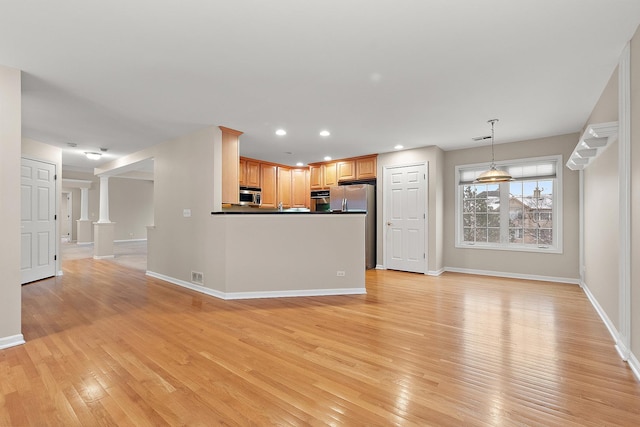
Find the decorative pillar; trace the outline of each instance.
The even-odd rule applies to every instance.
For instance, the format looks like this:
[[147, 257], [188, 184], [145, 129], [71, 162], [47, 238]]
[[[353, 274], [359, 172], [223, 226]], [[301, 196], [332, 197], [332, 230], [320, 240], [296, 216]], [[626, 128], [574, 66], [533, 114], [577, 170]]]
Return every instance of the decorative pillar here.
[[100, 176], [100, 201], [99, 218], [98, 223], [110, 223], [109, 216], [109, 203], [108, 182], [109, 176]]
[[115, 224], [109, 220], [109, 207], [108, 176], [100, 176], [100, 201], [99, 218], [98, 222], [94, 223], [94, 259], [109, 258], [114, 258], [114, 230]]
[[81, 188], [81, 209], [80, 220], [89, 220], [88, 215], [88, 192], [89, 188]]

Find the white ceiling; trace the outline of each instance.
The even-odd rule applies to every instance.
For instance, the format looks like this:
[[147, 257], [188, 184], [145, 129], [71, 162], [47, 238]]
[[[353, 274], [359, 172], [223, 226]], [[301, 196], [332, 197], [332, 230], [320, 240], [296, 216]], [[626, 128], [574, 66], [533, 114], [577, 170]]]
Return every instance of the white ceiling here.
[[[118, 157], [210, 125], [222, 125], [243, 131], [241, 153], [246, 156], [287, 164], [321, 161], [326, 154], [336, 158], [391, 151], [397, 143], [409, 148], [436, 144], [446, 150], [479, 145], [470, 138], [491, 133], [487, 120], [496, 117], [496, 144], [580, 131], [616, 66], [621, 51], [640, 23], [640, 1], [636, 0], [208, 0], [118, 0], [102, 1], [72, 0], [0, 1], [0, 64], [23, 70], [23, 136], [63, 147], [63, 165], [87, 169]], [[101, 146], [109, 149], [101, 161], [89, 162], [80, 154], [84, 151], [97, 151]], [[284, 138], [273, 134], [281, 126], [289, 132]], [[326, 139], [317, 134], [325, 127], [333, 133]]]

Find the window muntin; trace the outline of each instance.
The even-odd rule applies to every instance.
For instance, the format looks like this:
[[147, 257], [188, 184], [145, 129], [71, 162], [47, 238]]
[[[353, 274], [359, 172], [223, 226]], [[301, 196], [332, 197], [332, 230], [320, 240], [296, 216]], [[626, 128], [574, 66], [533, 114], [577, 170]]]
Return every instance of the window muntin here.
[[469, 165], [456, 167], [458, 182], [457, 190], [458, 194], [457, 200], [456, 247], [467, 247], [552, 252], [561, 252], [560, 230], [561, 200], [558, 193], [561, 177], [561, 155], [544, 158], [517, 160], [497, 166], [510, 172], [516, 179], [510, 182], [495, 184], [476, 184], [472, 182], [479, 173], [486, 169], [487, 165]]

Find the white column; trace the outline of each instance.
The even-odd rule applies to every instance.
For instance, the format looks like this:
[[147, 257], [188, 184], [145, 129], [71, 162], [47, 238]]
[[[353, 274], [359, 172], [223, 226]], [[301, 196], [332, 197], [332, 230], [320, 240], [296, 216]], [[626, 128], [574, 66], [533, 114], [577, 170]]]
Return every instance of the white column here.
[[109, 205], [108, 182], [109, 176], [100, 176], [100, 199], [99, 218], [98, 223], [110, 223], [109, 214]]
[[87, 188], [81, 188], [81, 209], [80, 220], [88, 220], [88, 193], [89, 189]]

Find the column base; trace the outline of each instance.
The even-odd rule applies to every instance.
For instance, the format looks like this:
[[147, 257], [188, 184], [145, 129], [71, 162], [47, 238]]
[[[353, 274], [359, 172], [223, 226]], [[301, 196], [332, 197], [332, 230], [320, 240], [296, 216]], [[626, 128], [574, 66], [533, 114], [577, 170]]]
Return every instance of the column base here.
[[114, 258], [114, 232], [115, 222], [105, 223], [94, 222], [94, 259], [109, 258]]
[[76, 232], [77, 241], [76, 239], [77, 244], [87, 244], [93, 242], [92, 231], [92, 220], [77, 220], [76, 222], [77, 224]]

